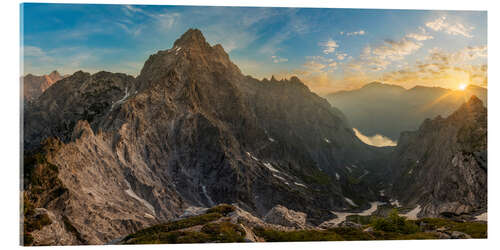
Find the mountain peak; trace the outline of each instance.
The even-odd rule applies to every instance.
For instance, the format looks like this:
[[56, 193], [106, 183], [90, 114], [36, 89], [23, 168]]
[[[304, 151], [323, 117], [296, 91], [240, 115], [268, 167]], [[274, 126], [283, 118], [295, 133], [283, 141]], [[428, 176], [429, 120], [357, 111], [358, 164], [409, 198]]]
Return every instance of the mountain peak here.
[[210, 47], [202, 33], [199, 29], [195, 29], [191, 28], [190, 29], [186, 31], [183, 35], [174, 42], [174, 47]]
[[468, 101], [467, 101], [465, 105], [467, 106], [471, 109], [482, 109], [484, 107], [483, 104], [483, 103], [477, 96], [473, 95], [472, 95]]

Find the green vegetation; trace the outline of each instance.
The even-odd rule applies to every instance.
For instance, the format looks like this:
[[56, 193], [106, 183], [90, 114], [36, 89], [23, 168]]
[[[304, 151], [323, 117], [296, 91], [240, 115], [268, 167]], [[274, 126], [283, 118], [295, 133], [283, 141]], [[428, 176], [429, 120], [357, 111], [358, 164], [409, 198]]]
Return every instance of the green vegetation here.
[[425, 218], [419, 220], [424, 226], [424, 230], [435, 230], [442, 227], [446, 228], [451, 231], [457, 231], [465, 233], [469, 235], [473, 238], [487, 238], [487, 224], [478, 222], [456, 222], [448, 219], [438, 218]]
[[245, 232], [241, 226], [228, 222], [222, 222], [220, 223], [211, 223], [204, 226], [201, 230], [204, 233], [210, 235], [210, 242], [243, 242], [244, 240]]
[[314, 230], [309, 230], [287, 231], [281, 231], [270, 229], [258, 228], [254, 228], [254, 232], [255, 232], [257, 236], [264, 238], [268, 242], [279, 242], [302, 241], [339, 241], [344, 239], [336, 233], [332, 231]]
[[224, 216], [225, 216], [234, 211], [235, 211], [235, 207], [231, 205], [227, 204], [221, 204], [207, 210], [206, 214], [213, 213], [218, 213], [223, 215]]
[[[222, 204], [209, 209], [204, 214], [166, 223], [153, 226], [139, 231], [126, 237], [123, 241], [127, 244], [145, 244], [168, 243], [188, 243], [211, 242], [238, 242], [243, 241], [245, 234], [244, 230], [239, 226], [228, 222], [216, 223], [209, 223], [227, 215], [235, 210], [234, 206], [226, 204]], [[201, 230], [201, 232], [179, 231], [180, 230], [192, 227], [199, 225], [204, 225]]]
[[[160, 227], [155, 226], [155, 230], [148, 230], [152, 228], [142, 230], [135, 234], [129, 236], [124, 239], [125, 244], [162, 244], [185, 243], [221, 242], [244, 242], [245, 231], [238, 225], [228, 222], [221, 222], [219, 223], [210, 223], [203, 226], [200, 232], [196, 231], [182, 230], [169, 230], [168, 227], [163, 230], [158, 230]], [[187, 225], [186, 223], [182, 223], [183, 225]]]
[[[487, 238], [486, 224], [475, 222], [456, 222], [448, 219], [428, 218], [414, 221], [398, 216], [398, 209], [393, 209], [387, 217], [351, 215], [346, 218], [350, 221], [363, 225], [359, 227], [338, 227], [324, 230], [314, 229], [287, 231], [258, 227], [251, 228], [255, 234], [268, 242], [316, 241], [345, 241], [368, 240], [405, 240], [440, 239], [440, 234], [435, 230], [445, 226], [449, 232], [454, 231], [464, 232], [474, 238]], [[177, 221], [154, 226], [140, 231], [127, 237], [122, 241], [126, 244], [146, 244], [179, 243], [226, 242], [244, 242], [245, 232], [241, 226], [229, 222], [223, 217], [235, 210], [234, 206], [223, 204], [207, 210], [206, 214], [195, 216]]]
[[375, 230], [387, 232], [393, 232], [405, 234], [410, 234], [415, 233], [419, 231], [419, 227], [415, 222], [407, 220], [403, 217], [398, 216], [398, 212], [394, 209], [391, 213], [387, 218], [377, 218], [372, 220], [371, 224]]
[[366, 216], [354, 215], [350, 215], [346, 217], [346, 219], [347, 221], [356, 223], [362, 225], [367, 225], [371, 223], [374, 218], [374, 216]]

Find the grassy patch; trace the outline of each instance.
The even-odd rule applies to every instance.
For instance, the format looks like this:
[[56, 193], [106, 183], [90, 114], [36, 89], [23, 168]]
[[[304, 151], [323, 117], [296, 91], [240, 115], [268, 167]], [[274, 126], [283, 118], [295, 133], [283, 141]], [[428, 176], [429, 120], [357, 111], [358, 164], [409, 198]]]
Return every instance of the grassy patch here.
[[444, 227], [451, 231], [457, 231], [465, 233], [469, 235], [473, 238], [487, 238], [487, 224], [483, 223], [475, 222], [458, 222], [446, 219], [440, 218], [425, 218], [420, 220], [417, 222], [422, 223], [423, 221], [424, 229], [429, 230], [434, 230], [438, 228]]
[[309, 230], [287, 231], [281, 231], [269, 229], [259, 228], [254, 228], [254, 232], [260, 237], [264, 238], [268, 242], [281, 242], [304, 241], [335, 241], [344, 240], [338, 234], [332, 231], [320, 230]]
[[227, 204], [221, 204], [207, 210], [206, 214], [211, 213], [218, 213], [223, 215], [224, 216], [225, 216], [234, 211], [235, 211], [235, 207], [231, 205]]
[[360, 229], [347, 227], [340, 227], [336, 228], [332, 228], [327, 231], [334, 232], [340, 236], [343, 240], [351, 241], [360, 240], [375, 240], [375, 237], [374, 237], [368, 233], [364, 232]]
[[222, 222], [220, 223], [210, 223], [203, 226], [200, 232], [192, 231], [159, 231], [157, 230], [153, 232], [147, 231], [151, 233], [142, 233], [127, 239], [124, 239], [125, 244], [164, 244], [187, 243], [224, 242], [226, 243], [231, 242], [244, 242], [245, 231], [238, 225], [228, 222]]
[[218, 242], [244, 242], [245, 231], [238, 225], [228, 222], [222, 222], [220, 223], [211, 223], [204, 226], [201, 230], [202, 232], [207, 234], [211, 236], [211, 241]]
[[[168, 232], [174, 231], [198, 225], [203, 225], [218, 219], [222, 217], [222, 214], [215, 212], [205, 214], [196, 216], [195, 216], [180, 220], [162, 224], [155, 225], [151, 227], [141, 230], [133, 234], [128, 235], [123, 241], [128, 243], [130, 239], [135, 239], [132, 242], [140, 241], [144, 243], [152, 240], [158, 240], [159, 234], [164, 234]], [[133, 244], [142, 244], [140, 243], [130, 243]]]
[[375, 218], [371, 223], [372, 227], [376, 230], [387, 232], [392, 232], [406, 234], [410, 234], [415, 233], [419, 231], [419, 227], [415, 222], [406, 220], [406, 218], [398, 216], [398, 212], [394, 209], [388, 217], [384, 218]]

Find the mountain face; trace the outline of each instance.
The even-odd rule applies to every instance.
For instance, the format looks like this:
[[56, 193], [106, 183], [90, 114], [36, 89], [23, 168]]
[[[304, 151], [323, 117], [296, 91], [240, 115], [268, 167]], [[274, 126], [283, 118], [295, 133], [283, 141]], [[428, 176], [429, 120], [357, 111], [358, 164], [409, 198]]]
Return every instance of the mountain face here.
[[417, 131], [402, 133], [390, 164], [393, 174], [394, 181], [392, 189], [392, 196], [403, 204], [414, 207], [418, 205], [419, 217], [433, 217], [457, 215], [470, 215], [485, 212], [487, 208], [487, 111], [481, 100], [474, 96], [457, 110], [445, 119], [440, 116], [432, 120], [426, 119]]
[[355, 135], [341, 112], [313, 93], [297, 78], [279, 81], [275, 79], [261, 81], [242, 74], [220, 45], [210, 46], [199, 30], [190, 29], [175, 42], [173, 47], [150, 56], [137, 79], [124, 74], [103, 72], [92, 74], [79, 72], [59, 81], [49, 88], [24, 111], [24, 183], [25, 217], [30, 221], [48, 217], [52, 223], [39, 229], [26, 229], [33, 244], [103, 244], [150, 225], [176, 218], [186, 209], [192, 207], [210, 207], [220, 203], [233, 203], [261, 218], [278, 204], [307, 215], [307, 224], [317, 225], [332, 216], [330, 211], [366, 209], [379, 193], [371, 184], [379, 182], [388, 151], [363, 144]]
[[58, 71], [53, 71], [47, 75], [37, 76], [29, 74], [21, 78], [21, 82], [23, 86], [23, 99], [28, 102], [32, 101], [39, 97], [43, 92], [56, 82], [64, 78], [66, 76], [61, 76]]
[[350, 91], [342, 91], [330, 94], [325, 97], [333, 106], [338, 108], [344, 112], [352, 126], [357, 129], [363, 134], [370, 136], [377, 134], [381, 134], [397, 141], [401, 132], [406, 131], [416, 130], [422, 121], [428, 118], [433, 118], [439, 115], [444, 116], [448, 116], [457, 109], [473, 95], [487, 103], [487, 90], [478, 86], [470, 85], [463, 91], [453, 90], [436, 87], [428, 87], [418, 86], [407, 90], [400, 86], [373, 82], [359, 89]]

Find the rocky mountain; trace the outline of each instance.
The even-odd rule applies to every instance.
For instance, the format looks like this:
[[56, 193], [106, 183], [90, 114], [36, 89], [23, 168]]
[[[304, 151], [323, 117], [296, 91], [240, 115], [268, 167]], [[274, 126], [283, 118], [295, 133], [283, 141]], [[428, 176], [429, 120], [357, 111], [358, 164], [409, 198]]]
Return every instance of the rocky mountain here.
[[46, 75], [38, 76], [30, 74], [24, 75], [26, 76], [21, 77], [21, 82], [23, 89], [23, 99], [28, 102], [32, 101], [39, 97], [43, 92], [56, 82], [64, 78], [65, 76], [60, 75], [58, 71], [54, 70], [50, 74]]
[[367, 146], [357, 138], [343, 114], [322, 98], [313, 93], [296, 77], [279, 81], [273, 79], [260, 81], [249, 76], [244, 76], [220, 45], [210, 46], [199, 30], [190, 29], [177, 40], [171, 49], [160, 51], [149, 57], [137, 78], [123, 74], [104, 72], [93, 74], [78, 72], [55, 83], [24, 110], [24, 164], [25, 244], [104, 244], [151, 225], [178, 218], [187, 209], [194, 207], [211, 207], [220, 203], [234, 204], [261, 219], [279, 204], [306, 216], [306, 225], [317, 225], [333, 216], [330, 210], [361, 210], [370, 207], [369, 202], [378, 199], [378, 190], [375, 184], [380, 182], [387, 170], [385, 160], [391, 150]]
[[353, 127], [357, 129], [363, 134], [369, 136], [380, 134], [388, 137], [395, 141], [399, 139], [400, 133], [404, 131], [416, 130], [422, 121], [428, 118], [433, 118], [439, 115], [444, 116], [448, 116], [457, 109], [473, 95], [482, 100], [486, 106], [487, 100], [487, 90], [481, 87], [470, 85], [463, 91], [457, 90], [453, 90], [437, 87], [431, 87], [417, 86], [410, 89], [406, 89], [400, 86], [374, 82], [366, 85], [359, 89], [348, 91], [342, 91], [330, 94], [325, 97], [333, 106], [342, 110]]
[[426, 119], [421, 125], [417, 131], [402, 133], [390, 164], [392, 169], [394, 181], [392, 188], [392, 197], [406, 206], [415, 207], [414, 213], [420, 217], [461, 216], [470, 216], [486, 212], [487, 206], [487, 110], [479, 98], [472, 96], [466, 103], [446, 118], [439, 116], [434, 119]]

